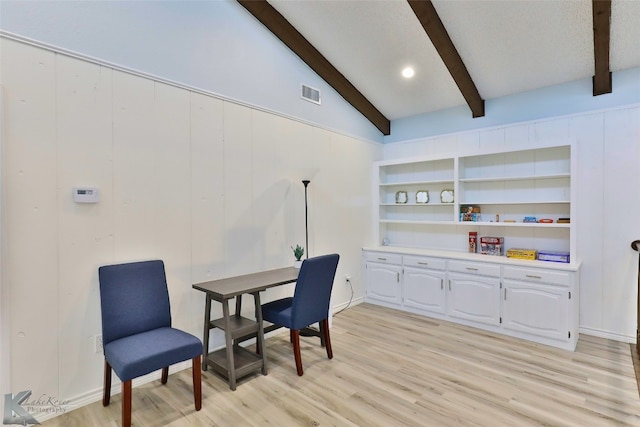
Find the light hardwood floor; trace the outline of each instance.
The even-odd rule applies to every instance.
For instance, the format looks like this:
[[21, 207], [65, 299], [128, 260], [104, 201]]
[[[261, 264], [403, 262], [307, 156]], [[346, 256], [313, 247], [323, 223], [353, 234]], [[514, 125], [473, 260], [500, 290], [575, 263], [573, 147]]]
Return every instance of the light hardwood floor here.
[[[133, 389], [133, 419], [134, 426], [469, 426], [577, 426], [640, 425], [640, 401], [629, 344], [581, 335], [576, 352], [560, 350], [467, 327], [361, 303], [335, 316], [331, 331], [334, 359], [328, 360], [317, 338], [301, 338], [304, 377], [298, 377], [287, 332], [267, 339], [267, 352], [270, 363], [268, 376], [254, 375], [241, 380], [235, 392], [230, 391], [225, 381], [209, 371], [203, 374], [203, 403], [201, 412], [194, 412], [190, 369], [171, 375], [165, 387], [158, 381]], [[120, 426], [120, 395], [114, 395], [107, 409], [97, 402], [45, 422], [42, 426]]]

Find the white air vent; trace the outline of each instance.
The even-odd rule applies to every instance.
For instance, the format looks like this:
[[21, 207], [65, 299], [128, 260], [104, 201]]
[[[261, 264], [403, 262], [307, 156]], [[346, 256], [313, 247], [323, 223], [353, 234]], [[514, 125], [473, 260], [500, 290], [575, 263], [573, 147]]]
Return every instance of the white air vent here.
[[302, 86], [301, 84], [301, 98], [319, 105], [321, 104], [321, 100], [320, 91], [314, 88], [307, 86], [303, 84]]

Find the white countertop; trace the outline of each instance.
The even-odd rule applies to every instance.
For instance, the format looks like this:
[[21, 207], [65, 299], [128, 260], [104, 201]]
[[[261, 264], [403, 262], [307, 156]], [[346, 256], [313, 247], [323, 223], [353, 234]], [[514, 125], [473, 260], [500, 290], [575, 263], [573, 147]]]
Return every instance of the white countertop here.
[[493, 256], [474, 253], [450, 251], [439, 250], [419, 248], [391, 246], [374, 246], [370, 247], [364, 247], [362, 251], [367, 251], [408, 255], [429, 256], [443, 258], [464, 260], [476, 262], [483, 262], [500, 264], [505, 265], [512, 265], [570, 271], [578, 271], [581, 265], [580, 261], [572, 261], [569, 263], [529, 260], [510, 258], [503, 256]]

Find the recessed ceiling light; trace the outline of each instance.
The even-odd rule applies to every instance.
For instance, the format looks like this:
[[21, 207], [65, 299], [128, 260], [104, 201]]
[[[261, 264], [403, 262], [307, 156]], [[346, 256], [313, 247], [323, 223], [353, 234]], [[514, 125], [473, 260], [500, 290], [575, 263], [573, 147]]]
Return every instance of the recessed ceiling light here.
[[405, 67], [402, 71], [402, 76], [405, 78], [410, 78], [414, 76], [415, 72], [413, 68], [411, 67]]

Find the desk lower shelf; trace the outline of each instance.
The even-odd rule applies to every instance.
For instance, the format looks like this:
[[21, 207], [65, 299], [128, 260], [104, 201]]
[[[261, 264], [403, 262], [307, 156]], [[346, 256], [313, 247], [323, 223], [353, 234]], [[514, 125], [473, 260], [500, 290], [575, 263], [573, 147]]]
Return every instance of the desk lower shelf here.
[[[262, 357], [240, 346], [233, 346], [233, 353], [236, 377], [239, 378], [255, 371], [261, 370], [263, 365], [263, 361]], [[215, 371], [228, 379], [229, 377], [226, 349], [224, 348], [208, 354], [205, 363]]]
[[[255, 334], [259, 330], [259, 325], [257, 321], [246, 318], [239, 315], [233, 315], [229, 317], [229, 329], [234, 339], [240, 337], [251, 334]], [[214, 328], [218, 328], [226, 331], [227, 327], [226, 322], [224, 318], [219, 318], [210, 322], [210, 329]]]

